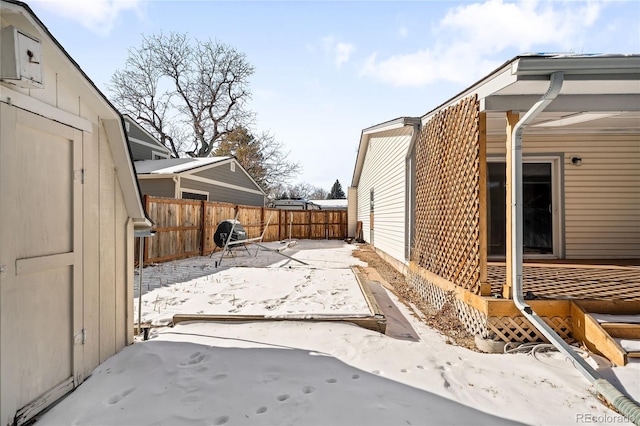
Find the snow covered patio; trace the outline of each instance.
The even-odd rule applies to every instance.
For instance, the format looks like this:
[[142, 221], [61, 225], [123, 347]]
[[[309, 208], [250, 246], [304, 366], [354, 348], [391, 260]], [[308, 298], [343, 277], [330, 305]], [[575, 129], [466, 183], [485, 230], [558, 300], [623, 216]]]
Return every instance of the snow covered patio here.
[[[289, 319], [350, 321], [374, 330], [384, 332], [384, 320], [367, 285], [360, 280], [352, 267], [364, 264], [351, 256], [352, 247], [340, 241], [325, 241], [303, 240], [302, 241], [266, 243], [268, 250], [256, 245], [248, 245], [246, 250], [241, 247], [235, 249], [232, 255], [216, 252], [212, 256], [196, 257], [145, 268], [143, 272], [141, 324], [154, 327], [170, 325], [189, 320], [258, 320], [263, 319], [278, 320]], [[138, 312], [138, 295], [136, 294], [135, 311]]]
[[[359, 288], [350, 267], [362, 263], [351, 255], [356, 246], [334, 241], [304, 241], [282, 252], [310, 264], [305, 266], [270, 252], [238, 252], [235, 258], [224, 258], [221, 268], [214, 268], [214, 258], [194, 258], [144, 269], [143, 278], [143, 320], [155, 324], [149, 341], [138, 341], [100, 365], [86, 382], [37, 421], [44, 425], [98, 424], [103, 425], [233, 425], [376, 425], [511, 424], [632, 424], [604, 406], [592, 395], [589, 383], [558, 353], [487, 355], [449, 344], [450, 340], [427, 326], [418, 310], [405, 304], [389, 291], [386, 295], [401, 318], [408, 322], [415, 339], [396, 338], [344, 322], [273, 321], [182, 322], [173, 327], [165, 327], [178, 312], [279, 316], [354, 312], [369, 314], [367, 301], [353, 289]], [[607, 378], [637, 400], [640, 387], [640, 363], [635, 360], [624, 367], [614, 367], [602, 358], [593, 356], [588, 359]]]

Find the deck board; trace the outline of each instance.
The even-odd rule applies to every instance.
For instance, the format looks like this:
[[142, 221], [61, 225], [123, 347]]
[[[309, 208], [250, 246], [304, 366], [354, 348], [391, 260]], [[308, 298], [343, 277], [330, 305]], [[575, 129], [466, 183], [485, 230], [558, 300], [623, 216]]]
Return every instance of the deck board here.
[[[532, 292], [537, 298], [560, 299], [584, 299], [640, 301], [640, 267], [634, 266], [590, 265], [547, 264], [537, 263], [525, 263], [523, 267], [523, 289], [525, 293]], [[492, 293], [501, 293], [506, 280], [506, 266], [502, 263], [488, 263], [488, 280], [492, 288]]]

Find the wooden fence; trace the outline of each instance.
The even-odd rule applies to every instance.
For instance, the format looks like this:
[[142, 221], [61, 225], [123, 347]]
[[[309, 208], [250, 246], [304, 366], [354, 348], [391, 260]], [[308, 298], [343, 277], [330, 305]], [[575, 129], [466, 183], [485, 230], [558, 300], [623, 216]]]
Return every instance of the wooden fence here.
[[248, 238], [259, 237], [264, 232], [264, 242], [284, 240], [288, 238], [299, 239], [343, 239], [347, 237], [347, 210], [287, 210], [194, 200], [174, 199], [145, 196], [145, 204], [148, 215], [155, 224], [155, 236], [145, 239], [144, 264], [163, 262], [183, 258], [210, 254], [216, 249], [214, 234], [220, 222], [237, 217], [246, 230]]

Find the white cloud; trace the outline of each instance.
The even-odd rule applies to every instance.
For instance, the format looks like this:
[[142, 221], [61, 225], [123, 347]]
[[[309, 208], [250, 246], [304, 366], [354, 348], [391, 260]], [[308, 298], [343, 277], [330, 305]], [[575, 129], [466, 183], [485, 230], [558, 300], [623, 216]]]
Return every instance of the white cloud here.
[[406, 26], [402, 26], [398, 29], [398, 33], [399, 37], [404, 38], [405, 38], [408, 36], [409, 32], [408, 28], [404, 27]]
[[107, 36], [113, 28], [118, 17], [122, 12], [133, 11], [140, 17], [144, 14], [145, 1], [139, 0], [45, 0], [40, 2], [41, 6], [58, 15], [77, 22], [91, 31], [103, 36]]
[[432, 46], [413, 53], [395, 55], [380, 59], [376, 53], [370, 55], [363, 66], [361, 74], [398, 86], [422, 86], [442, 80], [460, 83], [468, 83], [491, 71], [513, 55], [504, 51], [528, 52], [551, 46], [556, 51], [566, 50], [567, 46], [581, 46], [588, 27], [594, 24], [600, 14], [602, 2], [541, 2], [533, 0], [514, 3], [501, 0], [489, 0], [482, 3], [464, 4], [450, 10], [435, 30], [435, 41]]
[[322, 39], [323, 50], [334, 58], [335, 62], [337, 68], [341, 68], [342, 64], [348, 62], [352, 54], [355, 50], [355, 46], [352, 44], [339, 41], [333, 36], [327, 36]]

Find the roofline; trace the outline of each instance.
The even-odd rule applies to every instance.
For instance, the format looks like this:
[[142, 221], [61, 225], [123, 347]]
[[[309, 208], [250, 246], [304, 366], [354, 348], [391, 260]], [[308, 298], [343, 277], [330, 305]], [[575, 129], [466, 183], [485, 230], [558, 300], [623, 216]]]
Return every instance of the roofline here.
[[134, 119], [129, 115], [129, 114], [126, 113], [122, 114], [124, 119], [127, 120], [127, 119], [154, 141], [156, 145], [162, 149], [171, 156], [172, 154], [171, 150], [162, 144], [157, 138], [152, 135]]
[[[552, 72], [563, 71], [566, 75], [604, 75], [613, 73], [622, 74], [628, 74], [632, 77], [637, 75], [640, 68], [640, 54], [610, 54], [576, 55], [552, 53], [548, 54], [525, 54], [519, 55], [507, 61], [473, 84], [426, 113], [421, 116], [422, 120], [472, 94], [502, 74], [509, 73], [515, 81], [520, 76], [529, 76], [548, 77]], [[604, 59], [608, 61], [603, 63]]]
[[351, 187], [357, 187], [359, 183], [360, 175], [362, 171], [370, 137], [375, 134], [410, 126], [420, 126], [421, 122], [421, 117], [414, 117], [404, 116], [378, 124], [362, 130], [356, 160], [356, 164], [354, 169], [354, 173], [352, 178]]
[[[31, 19], [35, 25], [45, 34], [54, 46], [63, 54], [89, 86], [90, 88], [105, 105], [109, 109], [114, 113], [113, 119], [117, 120], [120, 124], [120, 132], [128, 153], [129, 175], [134, 182], [137, 193], [137, 198], [136, 202], [138, 211], [141, 217], [137, 218], [132, 218], [134, 221], [134, 228], [150, 228], [153, 222], [149, 218], [142, 200], [142, 196], [134, 170], [128, 138], [126, 134], [123, 116], [98, 88], [82, 69], [77, 62], [73, 59], [29, 6], [29, 5], [21, 1], [15, 0], [0, 0], [2, 2], [16, 6], [23, 9], [28, 15], [27, 19]], [[101, 118], [106, 126], [110, 120], [106, 118]]]
[[[223, 159], [185, 169], [178, 172], [164, 173], [135, 173], [141, 177], [146, 176], [161, 176], [165, 177], [172, 176], [179, 176], [185, 174], [191, 174], [197, 171], [201, 171], [214, 166], [219, 166], [234, 161], [262, 194], [266, 197], [266, 192], [262, 188], [240, 163], [235, 156], [226, 156]], [[141, 160], [144, 161], [164, 161], [162, 160]], [[198, 157], [201, 158], [212, 158], [210, 157]], [[165, 159], [168, 160], [175, 160], [173, 159]]]

